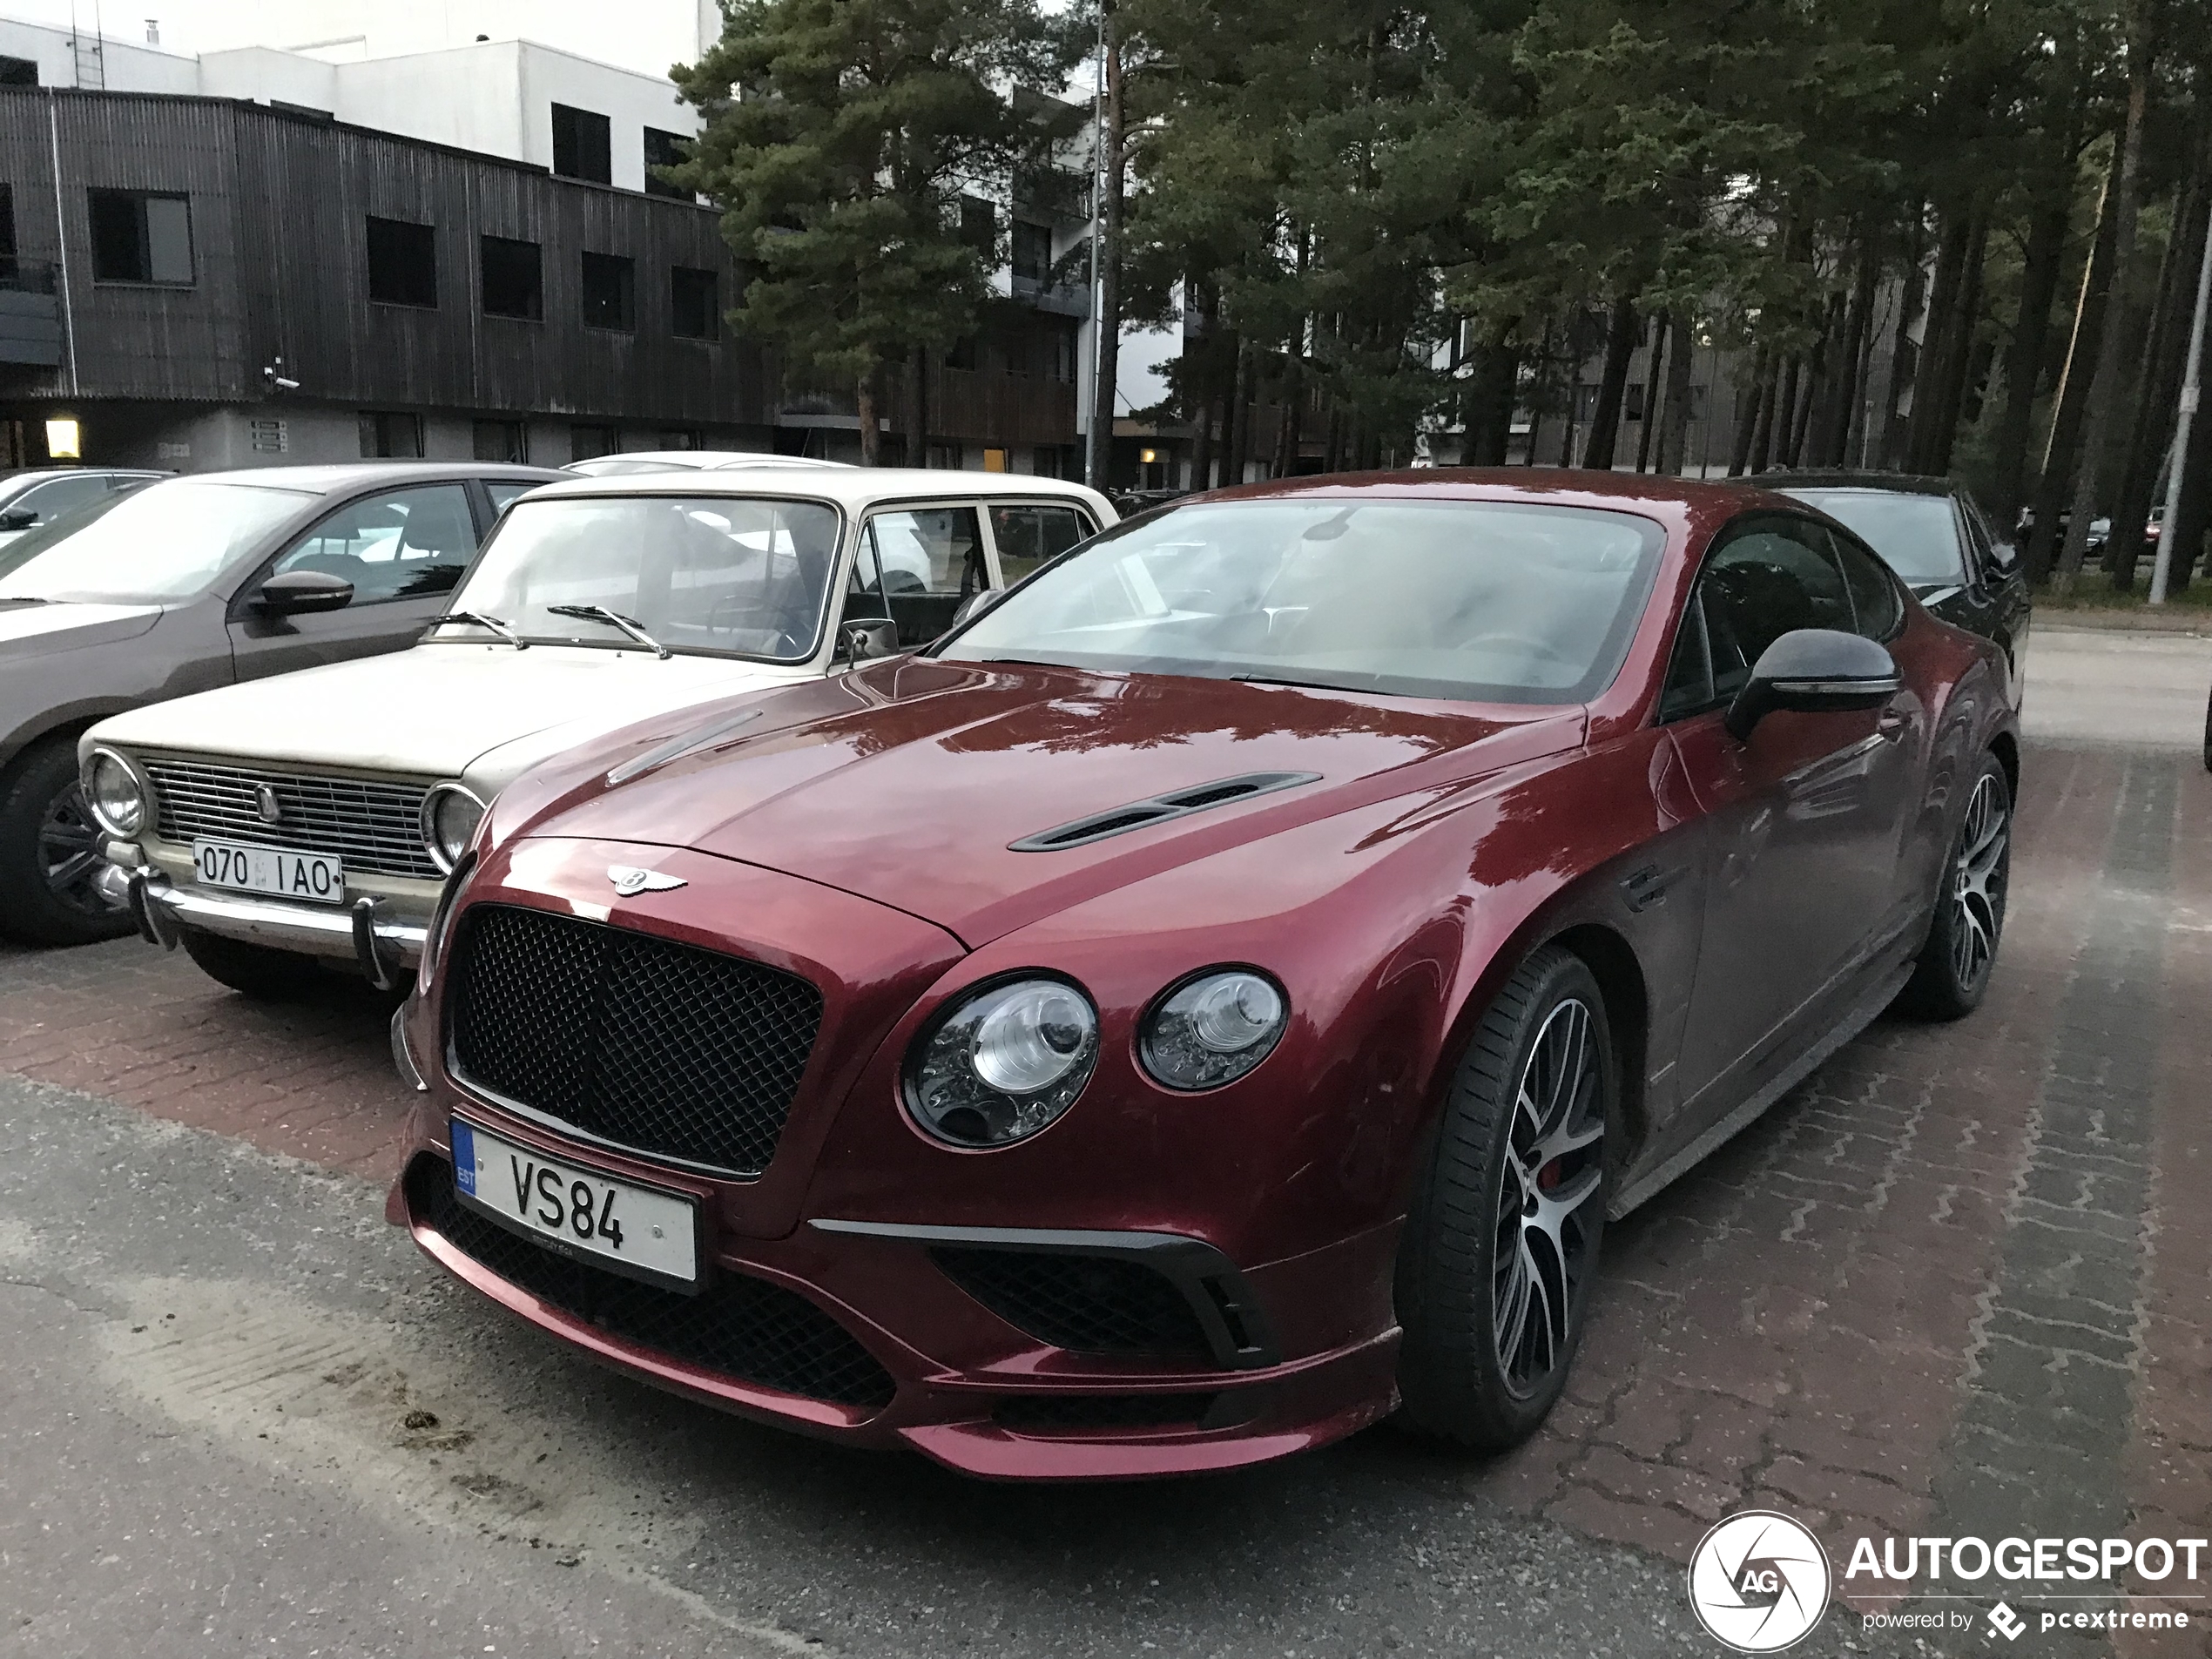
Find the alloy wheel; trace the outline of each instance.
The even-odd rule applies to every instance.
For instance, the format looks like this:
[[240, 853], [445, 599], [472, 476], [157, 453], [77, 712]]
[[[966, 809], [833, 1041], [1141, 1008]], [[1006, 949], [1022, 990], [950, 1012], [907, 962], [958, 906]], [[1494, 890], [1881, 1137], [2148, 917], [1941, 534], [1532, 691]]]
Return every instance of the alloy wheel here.
[[87, 807], [80, 786], [73, 783], [52, 799], [40, 821], [38, 833], [39, 865], [51, 895], [63, 906], [80, 914], [105, 920], [116, 911], [92, 884], [101, 862], [100, 833]]
[[1568, 998], [1554, 1007], [1535, 1036], [1518, 1087], [1496, 1213], [1493, 1282], [1493, 1326], [1501, 1374], [1515, 1396], [1533, 1394], [1568, 1352], [1572, 1320], [1591, 1261], [1603, 1177], [1604, 1093], [1590, 1010], [1580, 999]]
[[1971, 992], [1987, 973], [1994, 955], [2003, 911], [2008, 868], [2009, 816], [1996, 777], [1985, 774], [1979, 781], [1966, 813], [1952, 870], [1951, 900], [1953, 909], [1950, 943], [1953, 976], [1961, 991]]

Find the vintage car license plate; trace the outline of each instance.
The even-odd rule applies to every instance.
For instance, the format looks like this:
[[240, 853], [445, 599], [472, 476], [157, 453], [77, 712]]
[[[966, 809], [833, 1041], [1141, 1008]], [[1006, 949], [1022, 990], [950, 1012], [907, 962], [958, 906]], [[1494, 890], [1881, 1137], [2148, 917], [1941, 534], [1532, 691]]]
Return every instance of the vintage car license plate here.
[[455, 1118], [450, 1122], [456, 1187], [462, 1202], [522, 1234], [567, 1252], [593, 1257], [638, 1278], [688, 1289], [698, 1286], [698, 1209], [695, 1201], [612, 1177], [594, 1169], [546, 1157]]
[[193, 841], [193, 860], [198, 878], [203, 885], [323, 903], [340, 904], [346, 899], [342, 860], [336, 856], [207, 840]]

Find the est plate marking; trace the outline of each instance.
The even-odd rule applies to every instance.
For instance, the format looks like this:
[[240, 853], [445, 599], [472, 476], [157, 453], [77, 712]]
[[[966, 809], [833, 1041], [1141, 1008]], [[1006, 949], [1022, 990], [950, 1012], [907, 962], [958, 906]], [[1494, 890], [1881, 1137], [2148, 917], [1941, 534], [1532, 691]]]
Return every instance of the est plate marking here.
[[450, 1122], [456, 1190], [463, 1203], [524, 1236], [597, 1259], [651, 1281], [695, 1289], [698, 1281], [696, 1204], [692, 1200], [621, 1180], [585, 1166], [548, 1157], [455, 1118]]
[[321, 903], [343, 904], [345, 894], [342, 862], [337, 856], [202, 839], [193, 841], [193, 860], [197, 878], [203, 885]]

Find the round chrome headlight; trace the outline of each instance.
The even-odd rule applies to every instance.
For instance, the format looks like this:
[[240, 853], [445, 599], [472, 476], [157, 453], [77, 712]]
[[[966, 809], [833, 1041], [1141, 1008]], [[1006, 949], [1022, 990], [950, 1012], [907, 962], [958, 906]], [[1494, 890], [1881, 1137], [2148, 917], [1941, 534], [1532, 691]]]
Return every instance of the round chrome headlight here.
[[126, 837], [136, 834], [145, 823], [145, 798], [144, 789], [134, 770], [116, 753], [101, 748], [92, 752], [86, 764], [82, 782], [85, 799], [98, 825], [111, 834]]
[[467, 851], [486, 812], [485, 803], [471, 791], [458, 783], [442, 783], [430, 791], [421, 807], [421, 832], [432, 860], [442, 873], [450, 873]]
[[1183, 982], [1157, 1004], [1141, 1028], [1139, 1050], [1146, 1071], [1164, 1086], [1183, 1090], [1207, 1089], [1229, 1082], [1251, 1070], [1273, 1049], [1287, 1024], [1288, 1002], [1274, 981], [1249, 969], [1217, 969]]
[[1086, 995], [1065, 981], [1035, 978], [988, 988], [956, 1005], [917, 1045], [909, 1063], [906, 1090], [911, 1112], [927, 1133], [953, 1145], [981, 1149], [1007, 1145], [1037, 1133], [1056, 1119], [1076, 1100], [1093, 1072], [1099, 1048], [1097, 1015]]

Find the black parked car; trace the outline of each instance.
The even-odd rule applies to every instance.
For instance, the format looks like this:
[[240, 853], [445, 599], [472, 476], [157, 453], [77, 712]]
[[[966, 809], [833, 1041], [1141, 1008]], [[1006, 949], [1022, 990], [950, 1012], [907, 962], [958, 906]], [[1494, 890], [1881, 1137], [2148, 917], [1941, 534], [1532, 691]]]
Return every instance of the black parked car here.
[[2014, 546], [1999, 540], [1968, 489], [1952, 480], [1868, 471], [1764, 472], [1755, 479], [1759, 488], [1784, 492], [1838, 519], [1876, 550], [1912, 588], [1925, 607], [1946, 622], [1992, 639], [2003, 648], [2011, 664], [2010, 695], [2016, 707], [2021, 697], [2020, 666], [2031, 616], [2031, 593]]

